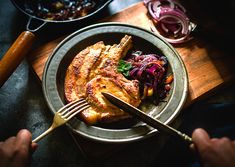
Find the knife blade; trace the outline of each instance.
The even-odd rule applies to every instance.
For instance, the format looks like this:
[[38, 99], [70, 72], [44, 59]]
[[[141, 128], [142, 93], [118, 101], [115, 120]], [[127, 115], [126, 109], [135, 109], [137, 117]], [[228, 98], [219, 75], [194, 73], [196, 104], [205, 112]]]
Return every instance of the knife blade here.
[[139, 109], [127, 103], [119, 98], [115, 96], [110, 93], [104, 92], [102, 92], [102, 94], [106, 99], [119, 108], [132, 115], [136, 117], [140, 120], [144, 122], [152, 127], [156, 129], [160, 132], [164, 132], [167, 134], [179, 137], [185, 141], [189, 144], [192, 144], [192, 138], [187, 135], [167, 125], [156, 119], [155, 119]]

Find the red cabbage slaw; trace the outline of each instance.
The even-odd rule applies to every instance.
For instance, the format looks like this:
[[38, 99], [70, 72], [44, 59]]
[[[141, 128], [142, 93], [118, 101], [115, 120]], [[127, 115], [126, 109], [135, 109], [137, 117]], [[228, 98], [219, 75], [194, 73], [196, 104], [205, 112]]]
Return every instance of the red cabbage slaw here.
[[152, 31], [159, 34], [164, 37], [167, 41], [173, 44], [175, 44], [185, 42], [191, 39], [190, 33], [195, 29], [196, 25], [190, 21], [186, 14], [186, 10], [180, 3], [175, 0], [144, 0], [144, 3], [147, 8], [150, 15], [152, 19], [154, 24], [151, 28]]
[[[125, 60], [119, 61], [118, 71], [122, 73], [129, 79], [135, 79], [139, 81], [140, 85], [141, 99], [143, 100], [147, 99], [151, 99], [156, 105], [164, 99], [167, 95], [171, 88], [171, 85], [170, 85], [173, 80], [173, 75], [171, 74], [167, 76], [166, 77], [167, 73], [168, 63], [167, 58], [164, 56], [160, 56], [157, 54], [145, 54], [144, 55], [142, 51], [135, 51], [131, 53], [132, 54], [126, 57], [129, 57]], [[122, 71], [120, 66], [122, 66], [124, 70], [123, 69]], [[128, 69], [129, 73], [126, 73]], [[125, 66], [123, 62], [123, 61], [125, 62]]]

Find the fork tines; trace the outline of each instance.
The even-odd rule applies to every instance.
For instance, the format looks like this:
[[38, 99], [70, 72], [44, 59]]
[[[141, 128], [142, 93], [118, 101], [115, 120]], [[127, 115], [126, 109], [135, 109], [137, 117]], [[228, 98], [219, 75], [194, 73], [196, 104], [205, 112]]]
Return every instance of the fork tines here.
[[57, 112], [63, 119], [68, 120], [70, 119], [80, 112], [90, 107], [90, 105], [91, 104], [87, 103], [85, 99], [81, 98], [81, 99], [76, 100], [70, 103], [69, 103], [63, 107]]

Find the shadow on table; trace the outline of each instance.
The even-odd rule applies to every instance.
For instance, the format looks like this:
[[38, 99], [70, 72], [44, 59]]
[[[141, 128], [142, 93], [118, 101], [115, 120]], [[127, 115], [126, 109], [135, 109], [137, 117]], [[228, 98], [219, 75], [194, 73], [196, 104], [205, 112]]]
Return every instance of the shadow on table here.
[[[193, 130], [200, 127], [205, 129], [209, 134], [212, 137], [218, 138], [226, 136], [235, 141], [235, 124], [234, 119], [235, 115], [234, 111], [235, 105], [235, 98], [234, 102], [212, 103], [206, 101], [199, 103], [195, 104], [191, 107], [184, 111], [182, 115], [182, 123], [179, 130], [188, 134], [192, 134]], [[200, 166], [196, 159], [185, 144], [180, 141], [173, 139], [175, 138], [170, 138], [170, 139], [163, 149], [161, 153], [152, 165], [153, 166], [161, 166], [165, 167], [176, 166], [185, 167], [194, 166]], [[235, 91], [235, 86], [233, 86], [233, 91]]]

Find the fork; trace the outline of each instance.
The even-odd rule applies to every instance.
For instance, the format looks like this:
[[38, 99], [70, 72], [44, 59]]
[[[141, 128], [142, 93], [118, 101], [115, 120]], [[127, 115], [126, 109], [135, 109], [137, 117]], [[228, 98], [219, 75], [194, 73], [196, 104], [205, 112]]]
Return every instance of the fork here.
[[54, 116], [52, 125], [43, 133], [33, 140], [32, 142], [37, 142], [47, 135], [52, 131], [58, 127], [66, 123], [67, 122], [76, 115], [82, 111], [90, 107], [90, 104], [87, 103], [85, 99], [81, 98], [82, 99], [79, 99], [69, 103], [61, 108], [56, 112]]

